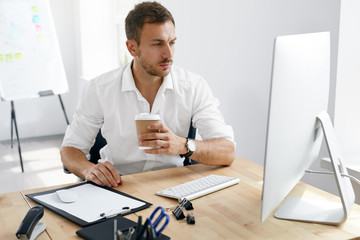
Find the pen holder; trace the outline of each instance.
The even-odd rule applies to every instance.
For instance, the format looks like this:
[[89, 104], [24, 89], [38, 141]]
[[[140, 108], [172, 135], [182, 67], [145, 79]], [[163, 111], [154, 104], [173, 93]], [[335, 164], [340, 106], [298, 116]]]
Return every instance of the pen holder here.
[[[117, 234], [118, 237], [117, 240], [167, 240], [171, 238], [167, 236], [162, 234], [161, 233], [158, 237], [153, 231], [154, 230], [149, 229], [148, 224], [147, 226], [141, 225], [142, 226], [138, 226], [140, 230], [137, 230], [134, 227], [135, 232], [131, 233], [132, 231], [130, 227], [130, 229]], [[142, 235], [137, 235], [140, 233], [137, 231], [140, 231], [144, 226], [146, 229]]]
[[[161, 234], [168, 224], [170, 220], [170, 216], [165, 213], [165, 208], [158, 206], [146, 220], [143, 225], [142, 219], [142, 215], [138, 217], [138, 221], [136, 227], [130, 227], [125, 233], [119, 230], [117, 230], [113, 233], [115, 234], [114, 238], [120, 240], [143, 240], [171, 239], [166, 236]], [[114, 222], [114, 231], [117, 227], [117, 222]]]

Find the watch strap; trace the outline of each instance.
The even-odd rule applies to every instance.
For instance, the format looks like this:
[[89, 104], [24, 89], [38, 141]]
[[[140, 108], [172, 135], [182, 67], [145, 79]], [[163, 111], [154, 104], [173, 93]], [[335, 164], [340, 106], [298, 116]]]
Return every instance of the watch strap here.
[[184, 154], [180, 154], [179, 153], [180, 157], [185, 158], [183, 157], [187, 158], [190, 157], [193, 153], [194, 152], [189, 149], [187, 144], [189, 140], [189, 138], [186, 138], [186, 146], [188, 150], [188, 152]]

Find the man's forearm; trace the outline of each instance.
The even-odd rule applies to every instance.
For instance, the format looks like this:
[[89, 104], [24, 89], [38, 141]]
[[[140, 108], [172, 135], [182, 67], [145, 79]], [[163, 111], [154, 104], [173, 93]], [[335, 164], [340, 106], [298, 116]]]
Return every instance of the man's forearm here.
[[61, 159], [61, 160], [63, 164], [70, 172], [83, 179], [85, 179], [86, 169], [91, 168], [93, 164], [93, 163], [89, 162], [84, 154], [79, 150], [73, 147], [62, 147], [60, 151]]
[[189, 157], [193, 160], [207, 165], [231, 165], [235, 158], [235, 151], [234, 144], [230, 141], [224, 138], [218, 138], [214, 139], [205, 141], [196, 141], [196, 151]]
[[65, 167], [71, 172], [77, 176], [81, 178], [95, 183], [102, 186], [115, 187], [122, 183], [121, 177], [114, 166], [109, 162], [100, 163], [96, 164], [89, 162], [84, 154], [79, 150], [75, 148], [71, 147], [62, 147], [61, 151], [61, 159]]

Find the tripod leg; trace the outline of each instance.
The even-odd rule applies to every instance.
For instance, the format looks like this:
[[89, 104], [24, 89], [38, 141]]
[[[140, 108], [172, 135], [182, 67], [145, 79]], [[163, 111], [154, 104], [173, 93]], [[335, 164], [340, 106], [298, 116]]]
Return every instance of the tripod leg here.
[[13, 148], [13, 126], [14, 114], [13, 101], [11, 101], [11, 148]]
[[23, 162], [22, 158], [20, 142], [18, 131], [16, 120], [15, 110], [13, 101], [11, 101], [12, 115], [12, 123], [14, 123], [16, 136], [17, 137], [18, 149], [20, 159], [21, 169], [23, 173], [24, 171]]
[[64, 113], [65, 119], [68, 126], [69, 124], [68, 117], [67, 116], [64, 105], [62, 100], [61, 95], [58, 95], [61, 106]]

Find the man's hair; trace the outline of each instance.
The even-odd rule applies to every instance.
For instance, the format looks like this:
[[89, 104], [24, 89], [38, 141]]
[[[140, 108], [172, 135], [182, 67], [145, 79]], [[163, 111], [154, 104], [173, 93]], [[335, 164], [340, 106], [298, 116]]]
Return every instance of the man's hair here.
[[126, 35], [128, 40], [135, 40], [140, 45], [140, 39], [142, 30], [145, 23], [161, 23], [165, 22], [169, 20], [175, 25], [174, 19], [169, 11], [163, 6], [159, 3], [155, 2], [143, 2], [135, 5], [134, 9], [129, 12], [125, 20], [125, 27]]

